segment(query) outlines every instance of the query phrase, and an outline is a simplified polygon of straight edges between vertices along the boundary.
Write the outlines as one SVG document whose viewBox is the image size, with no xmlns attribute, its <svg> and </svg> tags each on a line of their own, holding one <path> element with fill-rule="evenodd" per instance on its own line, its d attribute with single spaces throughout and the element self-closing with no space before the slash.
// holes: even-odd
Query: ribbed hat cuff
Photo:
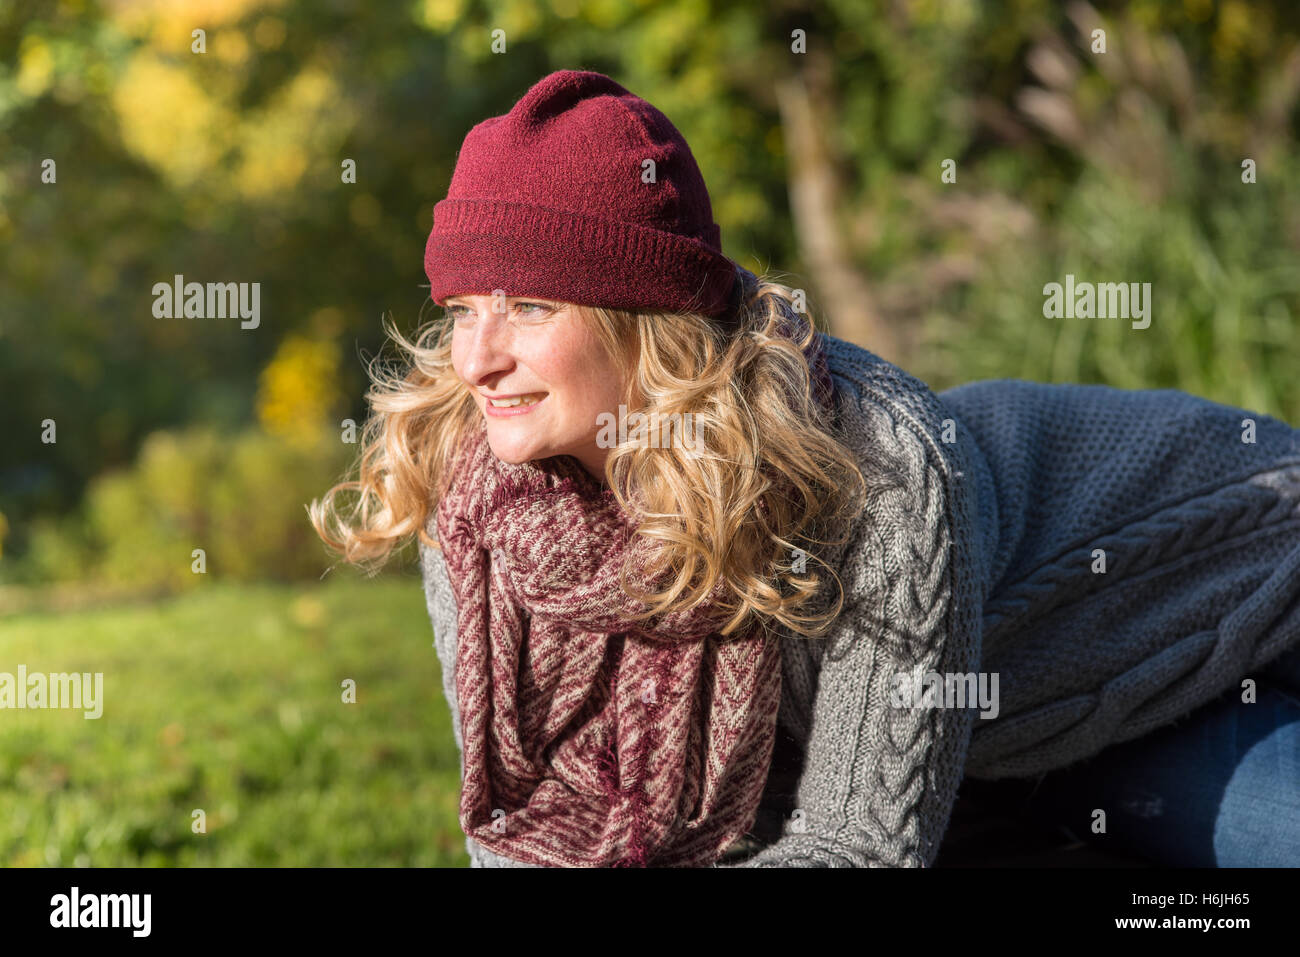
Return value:
<svg viewBox="0 0 1300 957">
<path fill-rule="evenodd" d="M 434 206 L 434 225 L 426 246 L 425 269 L 431 283 L 430 294 L 435 303 L 454 295 L 489 295 L 501 288 L 507 296 L 533 296 L 566 302 L 626 309 L 655 308 L 720 316 L 730 308 L 737 266 L 708 245 L 720 246 L 716 223 L 702 240 L 567 210 L 561 211 L 523 203 L 492 200 L 444 199 Z"/>
</svg>

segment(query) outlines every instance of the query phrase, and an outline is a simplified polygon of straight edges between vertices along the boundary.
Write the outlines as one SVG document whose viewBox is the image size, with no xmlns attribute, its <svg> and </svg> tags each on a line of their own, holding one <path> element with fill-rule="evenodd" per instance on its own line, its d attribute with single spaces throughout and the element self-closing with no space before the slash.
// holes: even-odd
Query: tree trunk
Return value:
<svg viewBox="0 0 1300 957">
<path fill-rule="evenodd" d="M 807 70 L 776 82 L 775 87 L 786 147 L 792 215 L 797 240 L 811 280 L 824 306 L 828 328 L 838 337 L 853 342 L 892 362 L 900 362 L 900 337 L 884 322 L 868 284 L 856 269 L 838 214 L 848 205 L 837 172 L 831 145 L 824 134 L 833 121 L 829 62 L 820 54 L 809 52 Z"/>
</svg>

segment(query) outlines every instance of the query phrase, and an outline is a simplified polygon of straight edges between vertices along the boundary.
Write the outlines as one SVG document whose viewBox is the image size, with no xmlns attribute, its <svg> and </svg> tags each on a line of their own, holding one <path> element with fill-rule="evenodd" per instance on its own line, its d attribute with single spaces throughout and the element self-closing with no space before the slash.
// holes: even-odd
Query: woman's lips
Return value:
<svg viewBox="0 0 1300 957">
<path fill-rule="evenodd" d="M 485 413 L 491 417 L 509 417 L 527 414 L 540 406 L 545 400 L 549 393 L 536 393 L 538 399 L 534 403 L 502 407 L 494 406 L 491 400 L 485 397 Z"/>
</svg>

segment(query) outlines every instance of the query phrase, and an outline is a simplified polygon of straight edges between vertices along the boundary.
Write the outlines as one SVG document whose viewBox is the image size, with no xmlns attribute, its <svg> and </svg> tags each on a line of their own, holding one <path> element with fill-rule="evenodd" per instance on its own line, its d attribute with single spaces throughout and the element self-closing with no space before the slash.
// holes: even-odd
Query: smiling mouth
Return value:
<svg viewBox="0 0 1300 957">
<path fill-rule="evenodd" d="M 523 396 L 519 396 L 506 399 L 487 399 L 490 405 L 497 408 L 506 408 L 520 406 L 525 406 L 535 404 L 543 398 L 546 393 L 536 393 Z"/>
</svg>

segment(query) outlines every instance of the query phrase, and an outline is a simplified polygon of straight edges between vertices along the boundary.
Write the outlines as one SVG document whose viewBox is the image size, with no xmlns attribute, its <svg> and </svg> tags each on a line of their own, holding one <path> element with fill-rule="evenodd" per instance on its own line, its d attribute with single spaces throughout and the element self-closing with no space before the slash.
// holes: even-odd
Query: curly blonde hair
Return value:
<svg viewBox="0 0 1300 957">
<path fill-rule="evenodd" d="M 689 454 L 630 441 L 609 450 L 604 478 L 623 509 L 634 518 L 655 570 L 672 569 L 671 580 L 659 589 L 644 589 L 622 577 L 625 592 L 648 607 L 638 619 L 697 605 L 723 580 L 724 637 L 759 621 L 774 621 L 807 638 L 824 636 L 841 610 L 844 590 L 837 574 L 808 545 L 843 542 L 865 507 L 867 484 L 852 452 L 835 435 L 828 414 L 816 400 L 806 351 L 817 332 L 810 318 L 791 334 L 795 291 L 766 274 L 741 295 L 736 328 L 729 333 L 703 314 L 574 307 L 623 372 L 625 405 L 638 396 L 647 417 L 692 413 L 698 451 Z M 387 333 L 409 360 L 393 370 L 377 360 L 369 363 L 371 415 L 363 428 L 358 479 L 339 483 L 307 508 L 318 535 L 347 562 L 370 566 L 372 573 L 413 536 L 431 547 L 441 547 L 428 531 L 453 451 L 480 416 L 470 391 L 451 366 L 451 324 L 445 313 L 418 329 L 413 343 L 391 327 Z M 832 604 L 822 602 L 823 575 L 789 560 L 800 550 L 833 577 L 838 593 Z M 335 499 L 344 491 L 359 493 L 345 514 Z M 816 537 L 832 528 L 842 532 L 836 539 Z"/>
</svg>

